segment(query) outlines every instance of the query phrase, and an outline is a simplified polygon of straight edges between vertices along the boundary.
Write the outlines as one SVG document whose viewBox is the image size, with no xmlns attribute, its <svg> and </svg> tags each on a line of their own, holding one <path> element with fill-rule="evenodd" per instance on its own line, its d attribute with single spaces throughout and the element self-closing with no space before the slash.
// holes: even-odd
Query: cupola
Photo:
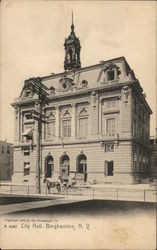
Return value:
<svg viewBox="0 0 157 250">
<path fill-rule="evenodd" d="M 77 69 L 81 67 L 80 56 L 80 50 L 81 48 L 79 38 L 76 37 L 74 30 L 73 17 L 73 12 L 72 15 L 72 19 L 71 32 L 67 39 L 66 37 L 65 40 L 64 46 L 65 48 L 65 54 L 64 69 L 67 70 Z"/>
</svg>

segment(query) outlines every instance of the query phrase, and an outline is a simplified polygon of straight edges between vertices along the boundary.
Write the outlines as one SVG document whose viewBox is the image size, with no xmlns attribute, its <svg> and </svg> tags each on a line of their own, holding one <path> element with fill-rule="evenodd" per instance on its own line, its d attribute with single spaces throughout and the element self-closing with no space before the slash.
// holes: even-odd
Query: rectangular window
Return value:
<svg viewBox="0 0 157 250">
<path fill-rule="evenodd" d="M 114 144 L 110 143 L 111 144 L 105 144 L 105 152 L 113 152 L 114 150 Z"/>
<path fill-rule="evenodd" d="M 62 122 L 63 126 L 63 133 L 62 133 L 64 138 L 68 138 L 71 137 L 71 120 L 63 120 L 63 124 Z"/>
<path fill-rule="evenodd" d="M 107 73 L 107 81 L 110 81 L 115 79 L 115 71 L 113 70 L 108 70 Z"/>
<path fill-rule="evenodd" d="M 115 134 L 115 118 L 111 118 L 113 119 L 107 119 L 106 124 L 106 134 L 110 136 L 114 136 Z"/>
<path fill-rule="evenodd" d="M 24 176 L 31 174 L 30 173 L 30 162 L 24 162 Z"/>
<path fill-rule="evenodd" d="M 107 109 L 116 107 L 117 105 L 117 100 L 115 99 L 110 99 L 105 101 L 106 103 L 106 107 Z"/>
<path fill-rule="evenodd" d="M 7 154 L 10 154 L 10 148 L 11 147 L 7 146 Z"/>
<path fill-rule="evenodd" d="M 86 138 L 88 134 L 88 118 L 80 118 L 79 121 L 79 137 L 82 138 Z"/>
<path fill-rule="evenodd" d="M 107 161 L 106 164 L 107 169 L 106 170 L 106 175 L 109 176 L 113 176 L 114 172 L 113 173 L 114 169 L 114 162 L 112 161 Z"/>
<path fill-rule="evenodd" d="M 24 141 L 28 141 L 32 140 L 33 136 L 33 124 L 23 124 L 22 133 L 22 140 Z"/>
<path fill-rule="evenodd" d="M 52 121 L 50 122 L 47 123 L 46 138 L 48 139 L 51 139 L 55 137 L 55 121 Z"/>
<path fill-rule="evenodd" d="M 24 147 L 23 150 L 24 155 L 30 155 L 30 148 L 28 147 Z"/>
</svg>

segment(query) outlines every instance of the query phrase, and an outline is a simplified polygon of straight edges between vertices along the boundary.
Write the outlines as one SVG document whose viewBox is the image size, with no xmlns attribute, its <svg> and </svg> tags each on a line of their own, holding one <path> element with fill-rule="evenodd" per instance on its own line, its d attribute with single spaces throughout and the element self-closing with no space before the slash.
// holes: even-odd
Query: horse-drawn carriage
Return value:
<svg viewBox="0 0 157 250">
<path fill-rule="evenodd" d="M 76 185 L 76 181 L 74 179 L 66 178 L 62 179 L 64 178 L 59 177 L 59 178 L 55 180 L 55 178 L 46 178 L 46 183 L 49 195 L 50 193 L 51 188 L 56 188 L 58 192 L 59 193 L 64 191 L 75 186 Z"/>
</svg>

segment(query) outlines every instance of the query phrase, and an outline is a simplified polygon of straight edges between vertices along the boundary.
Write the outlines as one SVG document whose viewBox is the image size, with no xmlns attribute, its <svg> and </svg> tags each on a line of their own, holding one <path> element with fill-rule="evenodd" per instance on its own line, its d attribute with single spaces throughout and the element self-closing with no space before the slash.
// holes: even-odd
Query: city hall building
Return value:
<svg viewBox="0 0 157 250">
<path fill-rule="evenodd" d="M 71 28 L 71 32 L 64 44 L 65 52 L 64 71 L 60 73 L 42 77 L 41 80 L 43 85 L 47 86 L 48 98 L 48 103 L 42 107 L 42 113 L 46 118 L 42 125 L 42 132 L 40 150 L 40 161 L 41 185 L 46 178 L 56 178 L 60 177 L 74 178 L 79 181 L 90 183 L 139 183 L 143 178 L 149 174 L 149 131 L 151 110 L 138 80 L 124 57 L 121 57 L 106 61 L 104 60 L 97 64 L 86 67 L 81 67 L 80 54 L 81 47 L 79 39 L 75 35 L 73 22 Z M 28 88 L 24 85 L 19 97 L 15 99 L 13 105 L 15 112 L 15 132 L 14 155 L 14 170 L 13 181 L 35 184 L 37 176 L 37 161 L 38 149 L 37 145 L 39 133 L 38 128 L 38 120 L 33 118 L 31 115 L 32 110 L 37 111 L 39 102 L 38 95 Z"/>
</svg>

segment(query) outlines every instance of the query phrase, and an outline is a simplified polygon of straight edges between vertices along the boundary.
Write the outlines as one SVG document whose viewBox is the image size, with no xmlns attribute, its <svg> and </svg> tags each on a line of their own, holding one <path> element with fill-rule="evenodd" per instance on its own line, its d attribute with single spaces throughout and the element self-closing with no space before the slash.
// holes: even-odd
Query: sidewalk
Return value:
<svg viewBox="0 0 157 250">
<path fill-rule="evenodd" d="M 72 200 L 58 199 L 54 199 L 56 198 L 49 200 L 36 201 L 26 202 L 3 205 L 0 206 L 0 215 L 3 215 L 11 213 L 19 212 L 33 209 L 40 208 L 45 208 L 51 206 L 59 205 L 63 204 L 67 204 L 76 202 L 76 200 Z"/>
<path fill-rule="evenodd" d="M 148 184 L 125 185 L 116 184 L 97 184 L 93 185 L 83 185 L 79 187 L 77 187 L 66 189 L 60 193 L 59 194 L 56 188 L 52 188 L 50 194 L 48 194 L 48 190 L 47 190 L 46 186 L 42 188 L 42 190 L 41 194 L 36 194 L 36 187 L 22 185 L 24 186 L 13 186 L 15 185 L 0 186 L 0 193 L 3 194 L 23 196 L 24 195 L 29 197 L 34 196 L 49 198 L 52 197 L 57 197 L 57 195 L 59 199 L 63 198 L 67 200 L 87 200 L 91 199 L 114 200 L 119 200 L 149 202 L 156 202 L 157 200 L 157 191 L 154 187 L 150 187 L 150 185 Z"/>
</svg>

